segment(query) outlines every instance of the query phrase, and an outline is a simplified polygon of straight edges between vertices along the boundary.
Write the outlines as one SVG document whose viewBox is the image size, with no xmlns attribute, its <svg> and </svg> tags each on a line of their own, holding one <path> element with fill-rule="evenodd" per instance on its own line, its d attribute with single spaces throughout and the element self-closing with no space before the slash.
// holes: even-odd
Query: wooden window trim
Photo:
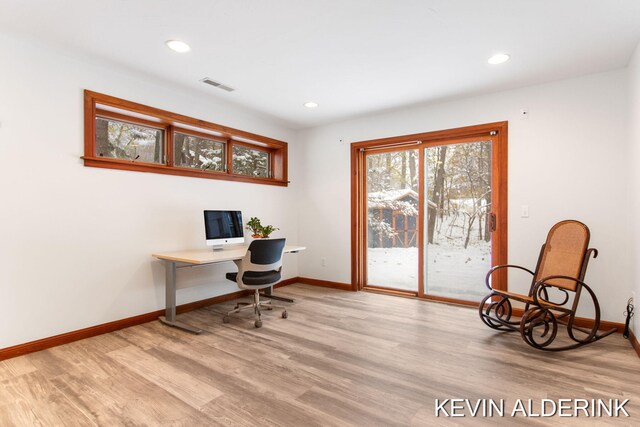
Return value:
<svg viewBox="0 0 640 427">
<path fill-rule="evenodd" d="M 365 286 L 366 266 L 366 232 L 367 216 L 365 198 L 366 163 L 366 151 L 373 150 L 377 153 L 419 148 L 419 168 L 424 171 L 424 147 L 435 146 L 455 139 L 456 143 L 477 141 L 479 137 L 483 137 L 495 132 L 494 138 L 497 144 L 492 157 L 492 163 L 498 165 L 499 174 L 494 175 L 496 197 L 501 200 L 497 213 L 497 228 L 500 232 L 493 238 L 492 253 L 496 264 L 507 264 L 507 242 L 508 190 L 507 186 L 508 148 L 508 122 L 504 121 L 444 130 L 351 143 L 351 290 L 374 289 L 387 292 L 387 289 L 377 286 Z M 478 306 L 474 303 L 448 298 L 422 294 L 422 286 L 418 291 L 409 293 L 422 298 Z M 508 290 L 506 269 L 496 273 L 492 283 L 496 289 Z M 422 257 L 418 257 L 419 283 L 423 283 L 424 266 Z M 424 179 L 420 179 L 420 193 L 419 207 L 423 210 L 424 202 Z M 421 211 L 419 217 L 418 230 L 424 230 L 424 215 Z M 424 232 L 419 232 L 418 237 L 418 247 L 424 246 Z M 388 292 L 398 293 L 396 289 Z"/>
<path fill-rule="evenodd" d="M 166 132 L 166 150 L 165 165 L 171 168 L 175 168 L 174 153 L 174 142 L 175 138 L 174 134 L 175 130 L 175 126 L 169 125 Z"/>
<path fill-rule="evenodd" d="M 171 112 L 88 90 L 84 90 L 84 101 L 85 123 L 84 166 L 94 167 L 213 179 L 281 186 L 288 186 L 288 144 L 282 141 Z M 111 118 L 161 129 L 165 131 L 164 164 L 143 163 L 127 160 L 98 157 L 95 152 L 96 143 L 95 126 L 96 117 Z M 225 143 L 227 171 L 207 171 L 173 166 L 173 146 L 174 132 L 178 132 L 198 136 Z M 232 149 L 234 143 L 269 153 L 271 177 L 256 177 L 232 173 Z M 115 108 L 157 119 L 158 122 L 100 108 L 102 106 Z M 181 127 L 181 125 L 197 127 L 206 132 L 201 132 Z M 209 134 L 205 131 L 212 131 L 219 135 Z M 244 140 L 256 141 L 255 145 Z"/>
</svg>

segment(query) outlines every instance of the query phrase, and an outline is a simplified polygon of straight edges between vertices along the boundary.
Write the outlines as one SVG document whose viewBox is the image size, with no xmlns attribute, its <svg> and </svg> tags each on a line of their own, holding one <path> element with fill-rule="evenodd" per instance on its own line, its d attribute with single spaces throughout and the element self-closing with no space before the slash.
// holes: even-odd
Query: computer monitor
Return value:
<svg viewBox="0 0 640 427">
<path fill-rule="evenodd" d="M 207 245 L 212 246 L 214 250 L 221 250 L 225 244 L 235 244 L 244 243 L 243 224 L 241 211 L 219 210 L 205 210 L 204 213 L 206 239 Z"/>
</svg>

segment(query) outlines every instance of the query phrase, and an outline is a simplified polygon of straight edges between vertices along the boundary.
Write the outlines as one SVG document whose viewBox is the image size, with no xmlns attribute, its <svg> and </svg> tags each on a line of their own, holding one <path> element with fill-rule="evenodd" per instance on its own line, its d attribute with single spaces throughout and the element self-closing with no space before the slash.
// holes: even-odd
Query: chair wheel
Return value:
<svg viewBox="0 0 640 427">
<path fill-rule="evenodd" d="M 284 319 L 288 318 L 288 314 L 286 310 L 284 310 L 281 315 Z"/>
<path fill-rule="evenodd" d="M 256 320 L 254 323 L 254 324 L 256 328 L 260 328 L 262 325 L 262 321 L 260 320 Z"/>
<path fill-rule="evenodd" d="M 222 320 L 223 320 L 223 323 L 229 323 L 230 321 L 230 317 L 227 315 L 225 315 Z"/>
</svg>

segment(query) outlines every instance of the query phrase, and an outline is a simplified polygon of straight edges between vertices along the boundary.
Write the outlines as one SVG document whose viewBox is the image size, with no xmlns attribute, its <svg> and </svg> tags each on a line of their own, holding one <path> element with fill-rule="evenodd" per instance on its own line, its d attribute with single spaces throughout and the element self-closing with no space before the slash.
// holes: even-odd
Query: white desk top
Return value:
<svg viewBox="0 0 640 427">
<path fill-rule="evenodd" d="M 246 253 L 248 245 L 233 245 L 220 250 L 215 251 L 211 248 L 194 250 L 181 251 L 157 253 L 153 253 L 152 256 L 159 259 L 181 262 L 191 264 L 205 264 L 222 262 L 242 259 Z M 284 249 L 284 253 L 298 252 L 306 249 L 307 247 L 286 245 Z"/>
</svg>

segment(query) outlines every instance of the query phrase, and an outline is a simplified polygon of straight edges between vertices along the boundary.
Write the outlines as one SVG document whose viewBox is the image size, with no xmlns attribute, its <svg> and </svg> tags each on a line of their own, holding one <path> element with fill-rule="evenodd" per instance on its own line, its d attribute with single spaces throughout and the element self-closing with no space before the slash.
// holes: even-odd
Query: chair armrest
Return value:
<svg viewBox="0 0 640 427">
<path fill-rule="evenodd" d="M 566 289 L 546 282 L 553 279 L 563 279 L 573 281 L 582 286 L 588 288 L 588 286 L 582 281 L 573 277 L 561 275 L 550 275 L 539 280 L 532 286 L 532 297 L 536 305 L 541 306 L 540 298 L 538 296 L 540 292 L 545 292 L 545 298 L 542 299 L 543 303 L 550 304 L 560 307 L 567 303 L 569 299 L 569 294 Z M 556 303 L 548 300 L 548 293 L 546 292 L 546 288 L 555 288 L 562 292 L 565 294 L 565 298 L 562 302 Z"/>
<path fill-rule="evenodd" d="M 532 275 L 536 274 L 535 273 L 528 269 L 524 267 L 516 265 L 499 265 L 490 269 L 486 276 L 485 280 L 485 284 L 487 288 L 491 291 L 493 291 L 493 289 L 489 283 L 492 274 L 496 271 L 506 268 L 514 268 L 526 271 Z"/>
</svg>

